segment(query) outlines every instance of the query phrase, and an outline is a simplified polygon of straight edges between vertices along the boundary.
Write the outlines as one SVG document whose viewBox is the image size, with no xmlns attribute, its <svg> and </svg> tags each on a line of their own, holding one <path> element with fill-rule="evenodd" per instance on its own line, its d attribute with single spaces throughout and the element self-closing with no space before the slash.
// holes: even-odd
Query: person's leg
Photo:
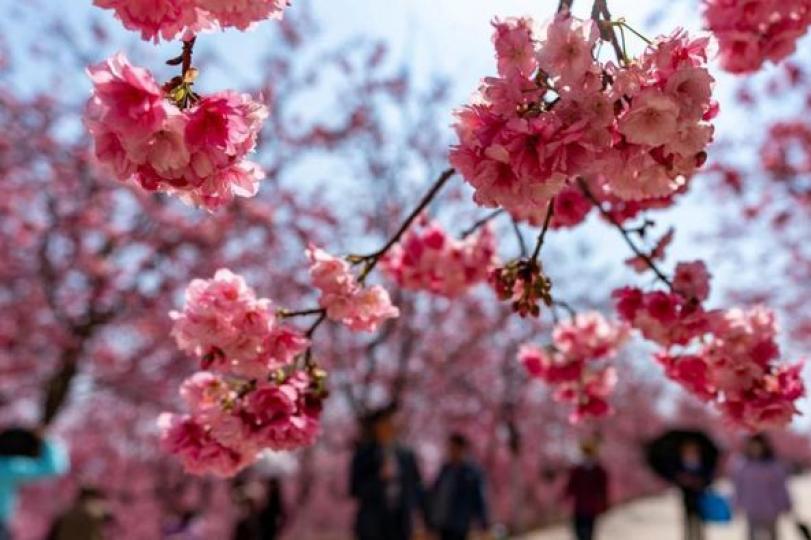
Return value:
<svg viewBox="0 0 811 540">
<path fill-rule="evenodd" d="M 683 522 L 684 532 L 684 540 L 695 540 L 694 535 L 694 526 L 692 514 L 689 509 L 685 509 L 684 514 Z"/>
<path fill-rule="evenodd" d="M 585 520 L 585 536 L 586 540 L 594 540 L 595 524 L 596 518 L 593 516 L 588 516 Z"/>
<path fill-rule="evenodd" d="M 593 518 L 581 515 L 575 515 L 573 519 L 573 527 L 576 540 L 592 540 L 593 534 Z"/>
<path fill-rule="evenodd" d="M 704 540 L 704 524 L 699 515 L 695 512 L 688 510 L 685 514 L 685 536 L 686 540 Z"/>
<path fill-rule="evenodd" d="M 750 519 L 747 521 L 748 535 L 748 540 L 758 540 L 759 535 L 757 523 Z"/>
</svg>

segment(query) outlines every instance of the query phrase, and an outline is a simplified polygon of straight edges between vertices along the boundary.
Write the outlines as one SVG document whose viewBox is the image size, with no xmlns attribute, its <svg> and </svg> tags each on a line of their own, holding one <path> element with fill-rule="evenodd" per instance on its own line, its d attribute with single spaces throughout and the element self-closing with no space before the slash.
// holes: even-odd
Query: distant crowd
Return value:
<svg viewBox="0 0 811 540">
<path fill-rule="evenodd" d="M 399 440 L 395 407 L 386 407 L 369 414 L 363 421 L 363 433 L 350 463 L 348 494 L 357 502 L 353 536 L 359 540 L 411 540 L 421 520 L 427 537 L 439 540 L 465 540 L 471 538 L 496 538 L 503 535 L 491 526 L 485 473 L 475 458 L 466 435 L 454 432 L 448 436 L 444 462 L 433 480 L 425 483 L 415 453 Z M 729 469 L 735 496 L 730 502 L 711 488 L 718 472 L 718 449 L 707 435 L 697 432 L 674 430 L 663 435 L 648 446 L 648 463 L 656 473 L 682 491 L 684 540 L 704 540 L 706 521 L 730 521 L 733 507 L 748 519 L 748 540 L 777 540 L 779 516 L 792 512 L 792 502 L 787 485 L 787 472 L 765 435 L 751 436 Z M 68 457 L 63 445 L 37 431 L 11 427 L 0 433 L 0 540 L 12 540 L 10 524 L 14 515 L 20 486 L 40 479 L 67 473 Z M 600 539 L 600 519 L 610 508 L 610 475 L 600 461 L 598 439 L 582 441 L 580 461 L 568 470 L 561 497 L 571 502 L 571 533 L 576 540 Z M 234 482 L 234 495 L 240 514 L 232 535 L 233 540 L 272 540 L 279 537 L 287 522 L 280 478 L 272 477 L 262 484 Z M 102 540 L 108 515 L 104 493 L 89 487 L 80 489 L 73 503 L 53 521 L 46 540 Z M 187 528 L 189 519 L 180 519 L 165 531 L 163 539 L 197 539 Z M 811 539 L 808 528 L 797 519 L 797 529 L 802 538 Z"/>
</svg>

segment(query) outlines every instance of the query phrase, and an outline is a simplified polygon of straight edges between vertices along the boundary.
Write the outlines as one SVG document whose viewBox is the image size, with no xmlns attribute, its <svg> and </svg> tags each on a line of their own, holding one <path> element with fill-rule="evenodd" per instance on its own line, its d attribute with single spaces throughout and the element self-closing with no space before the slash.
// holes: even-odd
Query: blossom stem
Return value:
<svg viewBox="0 0 811 540">
<path fill-rule="evenodd" d="M 572 305 L 565 301 L 559 300 L 553 300 L 552 303 L 553 310 L 553 314 L 555 313 L 554 308 L 561 308 L 566 311 L 570 318 L 574 320 L 577 313 L 575 309 Z"/>
<path fill-rule="evenodd" d="M 182 76 L 185 81 L 186 75 L 192 67 L 193 48 L 196 41 L 196 36 L 188 40 L 183 40 L 182 56 Z"/>
<path fill-rule="evenodd" d="M 461 233 L 461 239 L 465 239 L 472 234 L 477 230 L 492 220 L 500 215 L 505 212 L 504 209 L 498 209 L 478 220 L 472 225 Z"/>
<path fill-rule="evenodd" d="M 607 0 L 594 0 L 592 8 L 591 17 L 595 22 L 599 29 L 601 38 L 605 41 L 611 43 L 618 61 L 624 65 L 625 63 L 625 56 L 616 36 L 611 19 L 611 15 L 607 5 Z"/>
<path fill-rule="evenodd" d="M 557 12 L 558 13 L 565 11 L 571 12 L 572 6 L 574 2 L 574 0 L 560 0 L 558 5 Z"/>
<path fill-rule="evenodd" d="M 311 338 L 315 331 L 326 318 L 326 310 L 322 310 L 318 318 L 310 327 L 306 332 L 305 335 L 307 338 Z"/>
<path fill-rule="evenodd" d="M 532 264 L 537 263 L 545 238 L 547 232 L 549 228 L 554 211 L 554 196 L 548 203 L 546 216 L 541 230 L 538 237 L 532 256 L 531 260 Z"/>
<path fill-rule="evenodd" d="M 578 185 L 583 193 L 598 210 L 604 218 L 612 224 L 621 234 L 625 242 L 636 256 L 640 258 L 656 276 L 663 283 L 673 292 L 679 292 L 674 289 L 672 282 L 656 264 L 653 259 L 635 244 L 631 237 L 631 233 L 617 220 L 615 216 L 605 209 L 598 199 L 594 195 L 582 178 L 578 180 Z"/>
<path fill-rule="evenodd" d="M 651 45 L 652 41 L 629 25 L 627 23 L 623 18 L 611 24 L 613 24 L 621 28 L 619 29 L 625 28 L 644 41 L 646 44 Z"/>
<path fill-rule="evenodd" d="M 456 172 L 452 167 L 442 172 L 429 190 L 424 196 L 391 238 L 386 243 L 382 248 L 369 255 L 358 257 L 352 257 L 358 262 L 365 261 L 365 266 L 358 278 L 359 283 L 363 283 L 366 278 L 375 267 L 379 261 L 400 239 L 410 226 L 435 197 L 447 182 Z"/>
<path fill-rule="evenodd" d="M 312 308 L 310 309 L 301 310 L 295 311 L 291 311 L 283 309 L 277 311 L 277 315 L 282 318 L 302 317 L 303 316 L 319 315 L 325 312 L 324 308 Z"/>
<path fill-rule="evenodd" d="M 525 240 L 517 221 L 513 218 L 512 224 L 519 246 L 521 257 L 527 257 L 528 252 Z"/>
</svg>

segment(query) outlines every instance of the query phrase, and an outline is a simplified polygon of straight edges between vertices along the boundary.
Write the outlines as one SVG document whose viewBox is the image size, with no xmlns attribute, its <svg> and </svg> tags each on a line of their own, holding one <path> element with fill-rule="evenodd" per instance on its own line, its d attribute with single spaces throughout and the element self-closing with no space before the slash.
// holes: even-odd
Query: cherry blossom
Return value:
<svg viewBox="0 0 811 540">
<path fill-rule="evenodd" d="M 120 53 L 88 70 L 94 89 L 84 118 L 96 145 L 96 157 L 122 181 L 134 181 L 146 190 L 171 192 L 190 204 L 214 210 L 229 202 L 234 196 L 253 197 L 264 174 L 257 165 L 247 160 L 246 156 L 254 150 L 258 134 L 268 113 L 266 107 L 245 94 L 227 91 L 196 99 L 189 107 L 183 106 L 190 95 L 190 90 L 178 87 L 167 94 L 145 69 L 131 65 L 124 55 Z"/>
<path fill-rule="evenodd" d="M 312 245 L 307 249 L 307 255 L 310 261 L 310 275 L 315 287 L 321 291 L 319 302 L 330 319 L 340 322 L 355 331 L 373 332 L 385 320 L 398 317 L 400 312 L 391 302 L 388 292 L 380 285 L 365 286 L 355 278 L 348 263 Z"/>
<path fill-rule="evenodd" d="M 604 416 L 612 410 L 607 400 L 616 384 L 616 373 L 614 368 L 604 363 L 594 366 L 601 360 L 611 360 L 628 338 L 629 327 L 625 324 L 608 321 L 598 312 L 577 313 L 571 321 L 563 321 L 556 324 L 552 334 L 552 343 L 546 350 L 533 345 L 522 345 L 517 357 L 530 376 L 555 387 L 555 400 L 575 405 L 569 420 L 576 423 L 585 418 Z"/>
<path fill-rule="evenodd" d="M 754 431 L 786 426 L 797 413 L 795 402 L 806 394 L 800 374 L 801 365 L 778 364 L 780 353 L 776 340 L 777 330 L 774 313 L 769 309 L 758 306 L 747 310 L 739 309 L 705 311 L 700 303 L 709 295 L 709 275 L 702 261 L 678 264 L 673 284 L 674 292 L 653 291 L 645 293 L 637 289 L 627 288 L 615 291 L 618 313 L 644 336 L 663 347 L 655 356 L 665 370 L 665 374 L 702 400 L 713 403 L 730 422 Z"/>
<path fill-rule="evenodd" d="M 244 30 L 256 23 L 266 19 L 279 19 L 288 4 L 287 0 L 94 0 L 94 5 L 101 8 L 113 10 L 116 16 L 127 29 L 138 31 L 143 39 L 157 42 L 161 39 L 170 40 L 182 35 L 187 37 L 201 31 L 219 27 L 223 29 L 231 27 Z"/>
<path fill-rule="evenodd" d="M 271 371 L 288 366 L 296 355 L 302 353 L 308 346 L 308 341 L 293 328 L 278 324 L 270 299 L 258 298 L 242 277 L 222 268 L 209 280 L 197 279 L 191 282 L 186 291 L 186 303 L 182 311 L 174 311 L 170 314 L 174 322 L 172 334 L 181 350 L 200 359 L 203 368 L 249 377 L 260 377 Z"/>
<path fill-rule="evenodd" d="M 745 73 L 757 71 L 767 61 L 777 63 L 789 56 L 795 51 L 797 40 L 806 33 L 811 21 L 811 8 L 805 0 L 704 0 L 704 20 L 706 28 L 714 35 L 718 42 L 720 63 L 725 70 L 734 73 Z"/>
<path fill-rule="evenodd" d="M 705 67 L 707 39 L 692 40 L 679 31 L 654 41 L 638 60 L 619 66 L 593 59 L 598 34 L 593 21 L 581 21 L 564 13 L 551 22 L 542 36 L 535 36 L 527 19 L 495 21 L 495 41 L 500 77 L 485 79 L 473 103 L 457 111 L 456 131 L 460 142 L 451 152 L 451 161 L 475 190 L 474 199 L 480 206 L 505 208 L 516 218 L 536 224 L 542 221 L 549 201 L 580 177 L 598 182 L 602 198 L 610 194 L 626 200 L 642 200 L 666 197 L 678 191 L 706 158 L 705 149 L 714 135 L 709 121 L 716 112 L 711 99 L 712 78 Z M 587 211 L 581 201 L 570 200 L 568 207 L 576 210 L 558 221 L 570 225 L 581 222 Z M 526 72 L 535 65 L 526 61 L 528 43 L 535 43 L 539 72 Z"/>
<path fill-rule="evenodd" d="M 488 279 L 490 273 L 497 261 L 495 239 L 492 230 L 487 226 L 482 227 L 462 240 L 458 240 L 448 235 L 438 223 L 424 218 L 417 225 L 409 229 L 400 242 L 389 251 L 381 261 L 381 266 L 385 274 L 403 288 L 417 290 L 424 290 L 450 298 L 454 298 L 466 292 L 473 286 Z"/>
</svg>

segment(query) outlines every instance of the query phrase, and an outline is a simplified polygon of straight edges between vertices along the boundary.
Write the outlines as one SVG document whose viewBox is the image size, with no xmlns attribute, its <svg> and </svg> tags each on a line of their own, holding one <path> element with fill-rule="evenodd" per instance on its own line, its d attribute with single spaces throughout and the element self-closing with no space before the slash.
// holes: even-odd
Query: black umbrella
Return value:
<svg viewBox="0 0 811 540">
<path fill-rule="evenodd" d="M 672 482 L 674 474 L 679 470 L 682 450 L 685 444 L 692 443 L 696 444 L 700 450 L 702 461 L 709 471 L 714 471 L 719 460 L 719 450 L 716 444 L 705 432 L 679 429 L 666 432 L 647 444 L 646 451 L 647 462 L 654 472 L 666 480 Z"/>
</svg>

